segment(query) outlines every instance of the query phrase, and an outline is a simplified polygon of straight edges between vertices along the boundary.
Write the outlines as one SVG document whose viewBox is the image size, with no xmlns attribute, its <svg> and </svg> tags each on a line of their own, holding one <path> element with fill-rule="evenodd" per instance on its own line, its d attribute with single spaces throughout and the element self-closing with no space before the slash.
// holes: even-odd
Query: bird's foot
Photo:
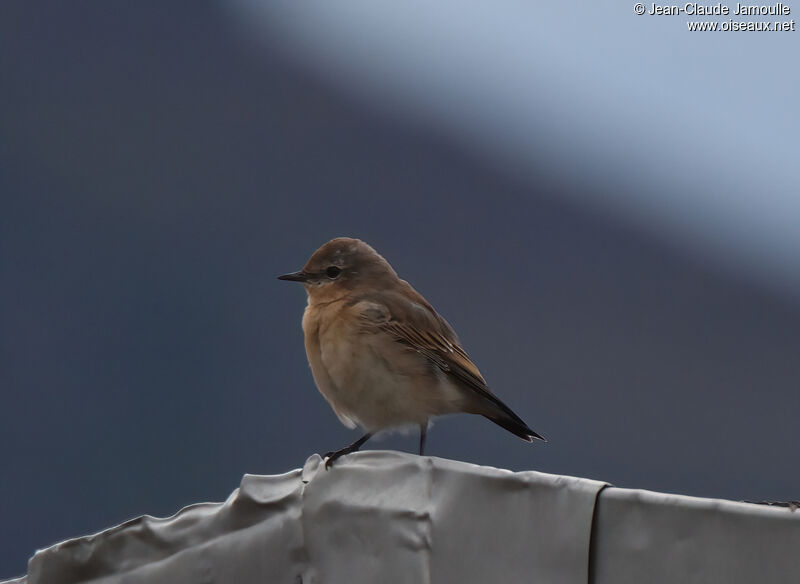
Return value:
<svg viewBox="0 0 800 584">
<path fill-rule="evenodd" d="M 331 468 L 336 460 L 345 455 L 354 452 L 358 450 L 358 447 L 355 448 L 351 445 L 346 447 L 339 450 L 335 451 L 328 452 L 323 455 L 323 459 L 325 459 L 325 466 L 326 470 Z"/>
<path fill-rule="evenodd" d="M 373 435 L 368 432 L 358 440 L 348 446 L 336 451 L 328 452 L 322 457 L 326 459 L 325 466 L 326 470 L 330 468 L 337 459 L 347 454 L 358 451 L 363 444 Z"/>
</svg>

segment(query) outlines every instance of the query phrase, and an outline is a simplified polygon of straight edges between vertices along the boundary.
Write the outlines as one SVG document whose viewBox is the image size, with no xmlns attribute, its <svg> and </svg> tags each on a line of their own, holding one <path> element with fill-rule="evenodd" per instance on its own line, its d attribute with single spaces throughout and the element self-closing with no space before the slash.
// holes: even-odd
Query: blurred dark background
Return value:
<svg viewBox="0 0 800 584">
<path fill-rule="evenodd" d="M 192 502 L 224 500 L 245 473 L 280 473 L 301 466 L 308 455 L 344 446 L 358 435 L 342 427 L 315 388 L 304 355 L 300 320 L 306 297 L 301 287 L 277 281 L 274 276 L 300 268 L 316 247 L 336 235 L 358 236 L 371 244 L 446 316 L 495 391 L 549 442 L 530 446 L 477 416 L 440 419 L 429 436 L 429 454 L 517 470 L 530 469 L 606 480 L 616 485 L 731 499 L 798 499 L 800 468 L 796 462 L 800 328 L 797 290 L 736 266 L 736 251 L 717 262 L 682 241 L 601 209 L 634 188 L 612 173 L 604 180 L 595 160 L 569 156 L 558 166 L 546 137 L 532 152 L 523 177 L 420 115 L 370 106 L 301 63 L 286 45 L 255 42 L 220 4 L 201 2 L 6 2 L 0 12 L 0 578 L 22 574 L 33 550 L 144 514 L 165 516 Z M 416 449 L 416 437 L 398 435 L 370 443 L 371 448 Z M 654 197 L 673 186 L 650 181 Z M 762 89 L 764 104 L 772 99 L 768 82 Z M 697 197 L 716 183 L 698 183 Z M 779 252 L 796 260 L 797 248 Z"/>
</svg>

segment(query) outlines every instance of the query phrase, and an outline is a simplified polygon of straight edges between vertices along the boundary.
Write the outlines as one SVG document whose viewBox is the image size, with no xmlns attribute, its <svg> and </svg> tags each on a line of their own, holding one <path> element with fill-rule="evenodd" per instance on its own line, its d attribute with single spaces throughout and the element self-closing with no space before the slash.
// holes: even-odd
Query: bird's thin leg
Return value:
<svg viewBox="0 0 800 584">
<path fill-rule="evenodd" d="M 325 463 L 326 469 L 330 468 L 337 459 L 344 455 L 358 451 L 363 444 L 373 435 L 368 432 L 353 443 L 339 450 L 326 453 L 323 458 L 327 459 Z"/>
<path fill-rule="evenodd" d="M 420 432 L 419 455 L 423 457 L 425 448 L 427 429 L 428 424 L 426 422 L 420 425 Z"/>
</svg>

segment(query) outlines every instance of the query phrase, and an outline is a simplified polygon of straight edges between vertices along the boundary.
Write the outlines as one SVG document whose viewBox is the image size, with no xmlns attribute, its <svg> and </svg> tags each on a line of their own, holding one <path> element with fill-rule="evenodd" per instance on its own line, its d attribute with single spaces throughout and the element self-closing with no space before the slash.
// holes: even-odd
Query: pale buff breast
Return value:
<svg viewBox="0 0 800 584">
<path fill-rule="evenodd" d="M 322 360 L 320 337 L 320 325 L 322 320 L 319 308 L 309 304 L 305 310 L 302 322 L 307 357 L 315 383 L 319 391 L 328 402 L 343 424 L 349 428 L 355 428 L 357 424 L 356 420 L 346 415 L 337 405 L 339 394 L 338 388 L 331 378 Z"/>
<path fill-rule="evenodd" d="M 345 425 L 351 426 L 355 422 L 369 431 L 408 424 L 423 424 L 432 416 L 460 411 L 463 401 L 463 393 L 449 382 L 446 376 L 417 352 L 406 347 L 384 332 L 366 330 L 358 324 L 358 319 L 344 303 L 333 303 L 318 307 L 308 307 L 304 321 L 307 352 L 317 386 Z"/>
</svg>

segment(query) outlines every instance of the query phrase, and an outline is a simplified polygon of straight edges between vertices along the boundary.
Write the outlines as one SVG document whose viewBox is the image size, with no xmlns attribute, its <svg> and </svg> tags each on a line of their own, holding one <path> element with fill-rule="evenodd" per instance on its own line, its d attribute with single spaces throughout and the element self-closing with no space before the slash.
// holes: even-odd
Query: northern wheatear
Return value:
<svg viewBox="0 0 800 584">
<path fill-rule="evenodd" d="M 281 280 L 302 282 L 308 294 L 308 302 L 302 321 L 307 356 L 316 385 L 344 425 L 350 428 L 361 426 L 367 433 L 351 445 L 325 455 L 327 468 L 343 455 L 356 451 L 375 433 L 383 429 L 414 424 L 420 428 L 420 456 L 424 453 L 426 433 L 430 417 L 461 412 L 482 415 L 526 441 L 545 439 L 529 428 L 516 414 L 491 392 L 480 372 L 462 348 L 453 329 L 415 289 L 399 277 L 387 261 L 362 240 L 341 237 L 332 240 L 316 250 L 301 271 L 279 276 Z"/>
</svg>

